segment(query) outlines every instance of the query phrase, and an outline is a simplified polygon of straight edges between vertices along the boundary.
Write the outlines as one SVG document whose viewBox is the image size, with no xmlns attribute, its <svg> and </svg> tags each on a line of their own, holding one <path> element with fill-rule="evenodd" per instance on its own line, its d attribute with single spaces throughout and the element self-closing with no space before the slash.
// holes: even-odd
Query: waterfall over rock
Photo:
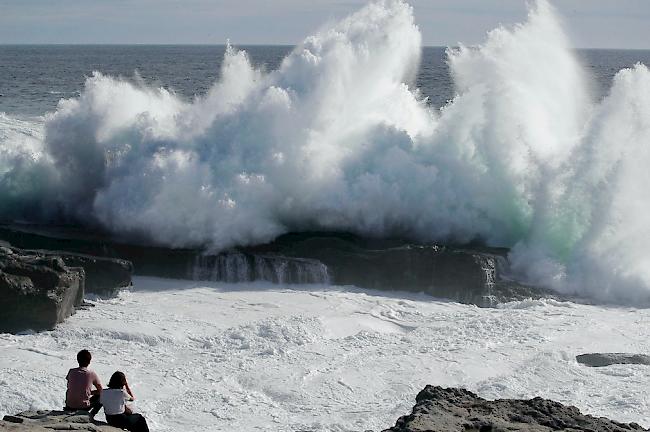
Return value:
<svg viewBox="0 0 650 432">
<path fill-rule="evenodd" d="M 197 280 L 219 281 L 233 283 L 239 282 L 266 281 L 281 284 L 330 284 L 330 276 L 327 266 L 317 260 L 267 255 L 252 255 L 239 252 L 226 252 L 216 255 L 209 255 L 201 254 L 196 256 L 191 275 L 192 279 Z"/>
</svg>

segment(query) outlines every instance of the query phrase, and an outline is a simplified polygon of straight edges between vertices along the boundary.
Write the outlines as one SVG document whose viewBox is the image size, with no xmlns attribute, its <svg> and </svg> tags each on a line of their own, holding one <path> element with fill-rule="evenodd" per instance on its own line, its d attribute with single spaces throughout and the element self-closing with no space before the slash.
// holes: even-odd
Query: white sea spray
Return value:
<svg viewBox="0 0 650 432">
<path fill-rule="evenodd" d="M 80 97 L 61 101 L 56 111 L 47 115 L 43 131 L 28 137 L 6 116 L 2 118 L 0 165 L 0 209 L 4 218 L 65 217 L 100 225 L 121 235 L 138 234 L 171 246 L 207 246 L 215 249 L 266 242 L 283 233 L 308 229 L 347 230 L 368 236 L 399 235 L 425 241 L 465 241 L 480 239 L 491 245 L 511 247 L 511 263 L 520 278 L 565 292 L 587 294 L 603 300 L 626 302 L 647 301 L 650 288 L 650 223 L 645 216 L 650 208 L 649 172 L 650 158 L 650 71 L 642 64 L 618 72 L 608 95 L 601 102 L 591 98 L 589 79 L 574 55 L 553 7 L 543 0 L 534 4 L 524 24 L 492 30 L 482 45 L 448 50 L 448 60 L 457 96 L 439 112 L 430 109 L 411 83 L 419 62 L 422 40 L 409 5 L 399 0 L 376 1 L 339 22 L 325 27 L 299 44 L 274 72 L 254 69 L 246 53 L 228 46 L 219 79 L 206 94 L 188 102 L 168 91 L 96 73 L 87 80 Z"/>
</svg>

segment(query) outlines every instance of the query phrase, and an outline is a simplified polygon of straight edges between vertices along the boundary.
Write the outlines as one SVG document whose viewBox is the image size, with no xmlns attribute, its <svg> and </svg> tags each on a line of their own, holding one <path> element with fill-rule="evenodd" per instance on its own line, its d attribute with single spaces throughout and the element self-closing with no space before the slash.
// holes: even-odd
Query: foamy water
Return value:
<svg viewBox="0 0 650 432">
<path fill-rule="evenodd" d="M 0 189 L 2 215 L 7 218 L 58 220 L 68 218 L 99 225 L 122 235 L 145 234 L 157 242 L 173 246 L 205 245 L 214 249 L 265 242 L 283 233 L 309 229 L 350 231 L 366 235 L 402 235 L 425 241 L 468 241 L 477 238 L 491 245 L 513 247 L 511 257 L 519 278 L 566 292 L 622 303 L 648 302 L 650 291 L 650 223 L 645 216 L 650 209 L 649 173 L 650 155 L 650 71 L 642 64 L 618 72 L 605 99 L 593 98 L 590 82 L 575 56 L 552 7 L 544 0 L 537 2 L 524 24 L 492 30 L 482 45 L 449 50 L 449 64 L 457 96 L 440 111 L 430 108 L 413 85 L 421 51 L 421 37 L 409 6 L 401 0 L 378 1 L 306 38 L 272 72 L 254 68 L 245 52 L 230 47 L 225 54 L 220 77 L 207 93 L 189 101 L 169 91 L 98 73 L 88 79 L 80 97 L 61 100 L 57 109 L 25 132 L 19 123 L 3 116 Z"/>
<path fill-rule="evenodd" d="M 114 370 L 124 370 L 138 399 L 136 406 L 147 418 L 154 431 L 259 430 L 290 431 L 377 431 L 393 425 L 397 417 L 409 413 L 418 391 L 428 384 L 465 387 L 487 398 L 526 398 L 541 396 L 579 407 L 584 412 L 650 426 L 650 401 L 647 390 L 650 368 L 639 365 L 620 365 L 592 369 L 576 362 L 575 355 L 590 352 L 648 352 L 650 348 L 650 311 L 630 308 L 612 308 L 546 301 L 529 301 L 506 304 L 498 310 L 438 301 L 426 296 L 326 286 L 228 285 L 136 277 L 133 291 L 123 292 L 116 299 L 96 301 L 96 307 L 78 312 L 54 331 L 17 336 L 0 333 L 0 415 L 28 409 L 52 409 L 62 407 L 67 369 L 74 366 L 76 351 L 86 347 L 94 353 L 92 365 L 105 384 Z"/>
</svg>

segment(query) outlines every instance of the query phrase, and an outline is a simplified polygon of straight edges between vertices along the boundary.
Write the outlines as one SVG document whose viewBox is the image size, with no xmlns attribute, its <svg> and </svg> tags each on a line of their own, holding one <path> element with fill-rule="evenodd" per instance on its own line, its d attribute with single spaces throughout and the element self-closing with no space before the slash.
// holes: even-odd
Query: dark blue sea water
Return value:
<svg viewBox="0 0 650 432">
<path fill-rule="evenodd" d="M 170 89 L 186 98 L 205 93 L 218 76 L 225 46 L 158 46 L 136 45 L 132 46 L 110 45 L 103 46 L 65 45 L 0 45 L 0 111 L 11 115 L 37 116 L 53 110 L 60 99 L 74 97 L 81 92 L 85 78 L 95 71 L 110 75 L 131 78 L 138 76 L 148 84 Z M 596 82 L 599 96 L 605 94 L 615 73 L 638 62 L 650 64 L 650 50 L 579 50 L 578 55 Z M 446 62 L 445 49 L 440 47 L 424 47 L 416 84 L 434 107 L 440 107 L 453 97 L 453 86 Z M 249 54 L 254 64 L 269 70 L 276 69 L 286 54 L 290 52 L 292 46 L 242 46 Z"/>
</svg>

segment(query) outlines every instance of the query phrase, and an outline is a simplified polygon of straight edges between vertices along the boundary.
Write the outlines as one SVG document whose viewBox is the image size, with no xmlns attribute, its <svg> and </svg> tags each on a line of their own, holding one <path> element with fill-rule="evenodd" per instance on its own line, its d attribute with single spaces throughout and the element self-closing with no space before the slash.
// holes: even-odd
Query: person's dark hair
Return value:
<svg viewBox="0 0 650 432">
<path fill-rule="evenodd" d="M 117 372 L 114 372 L 110 379 L 108 384 L 108 388 L 115 389 L 120 389 L 124 387 L 126 385 L 127 381 L 124 373 L 119 371 L 115 371 Z"/>
<path fill-rule="evenodd" d="M 84 350 L 79 351 L 77 355 L 77 360 L 79 364 L 80 367 L 87 367 L 90 363 L 92 358 L 91 354 L 88 350 L 84 349 Z"/>
</svg>

